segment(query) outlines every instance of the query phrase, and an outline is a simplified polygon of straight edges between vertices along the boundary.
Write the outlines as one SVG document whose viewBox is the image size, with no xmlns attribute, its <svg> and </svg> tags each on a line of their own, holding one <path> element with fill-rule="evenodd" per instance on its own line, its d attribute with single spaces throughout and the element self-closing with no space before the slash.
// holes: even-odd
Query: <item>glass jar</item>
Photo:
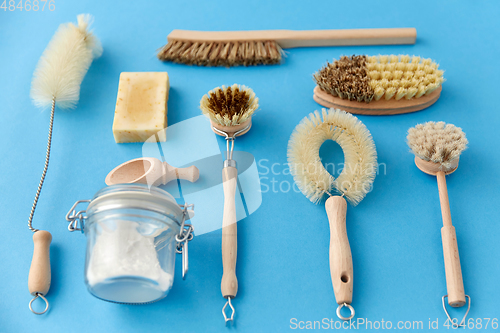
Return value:
<svg viewBox="0 0 500 333">
<path fill-rule="evenodd" d="M 183 235 L 184 221 L 195 214 L 191 211 L 178 205 L 172 195 L 158 188 L 140 184 L 120 184 L 104 188 L 97 192 L 92 200 L 77 201 L 66 217 L 70 222 L 69 230 L 83 230 L 87 239 L 87 246 L 85 266 L 85 282 L 90 293 L 103 300 L 121 303 L 145 303 L 157 301 L 165 297 L 171 288 L 173 283 L 177 243 Z M 76 206 L 81 202 L 89 202 L 86 211 L 76 212 Z M 193 229 L 187 224 L 189 234 Z M 79 220 L 80 228 L 76 227 Z"/>
</svg>

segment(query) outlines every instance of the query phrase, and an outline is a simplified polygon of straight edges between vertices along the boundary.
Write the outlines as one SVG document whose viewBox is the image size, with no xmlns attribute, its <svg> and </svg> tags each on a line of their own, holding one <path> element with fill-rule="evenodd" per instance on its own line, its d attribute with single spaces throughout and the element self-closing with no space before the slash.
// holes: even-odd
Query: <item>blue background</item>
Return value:
<svg viewBox="0 0 500 333">
<path fill-rule="evenodd" d="M 181 1 L 55 1 L 55 11 L 0 11 L 0 99 L 1 103 L 0 216 L 2 239 L 0 243 L 0 332 L 123 332 L 152 331 L 177 332 L 212 331 L 269 332 L 290 330 L 290 318 L 306 321 L 334 318 L 336 305 L 330 279 L 328 260 L 329 229 L 324 206 L 311 204 L 301 193 L 264 192 L 262 205 L 254 214 L 239 222 L 238 264 L 239 292 L 234 302 L 237 312 L 235 325 L 225 328 L 222 316 L 220 230 L 200 236 L 190 245 L 190 275 L 186 281 L 181 280 L 179 260 L 174 286 L 166 300 L 146 306 L 117 305 L 97 300 L 86 291 L 83 281 L 85 236 L 67 232 L 64 216 L 75 200 L 90 197 L 103 186 L 106 174 L 121 162 L 141 156 L 141 144 L 116 145 L 111 132 L 119 75 L 123 71 L 168 71 L 170 78 L 169 125 L 199 115 L 199 100 L 208 90 L 223 84 L 241 83 L 253 88 L 261 102 L 252 130 L 237 142 L 237 150 L 251 152 L 263 167 L 276 163 L 277 174 L 262 175 L 264 184 L 291 182 L 291 176 L 283 174 L 288 138 L 301 118 L 320 107 L 312 100 L 312 74 L 328 60 L 350 54 L 413 54 L 435 59 L 445 71 L 444 91 L 436 104 L 423 111 L 405 115 L 381 117 L 359 116 L 373 134 L 380 162 L 386 165 L 386 172 L 377 176 L 373 191 L 356 207 L 348 207 L 347 222 L 355 269 L 353 303 L 357 317 L 375 321 L 422 321 L 427 330 L 429 319 L 438 320 L 441 329 L 446 318 L 440 302 L 446 291 L 440 232 L 441 220 L 436 181 L 418 170 L 405 142 L 406 130 L 419 122 L 444 120 L 463 128 L 471 144 L 462 155 L 459 170 L 447 178 L 453 221 L 457 231 L 465 290 L 473 298 L 469 318 L 499 318 L 499 261 L 498 148 L 498 99 L 499 5 L 493 1 L 422 1 L 416 2 L 374 1 L 255 1 L 251 2 Z M 33 244 L 26 223 L 43 165 L 49 116 L 34 107 L 29 98 L 30 83 L 37 60 L 60 23 L 77 20 L 75 15 L 88 12 L 95 16 L 94 28 L 104 47 L 104 55 L 93 63 L 82 85 L 80 102 L 76 111 L 56 111 L 52 160 L 34 221 L 35 227 L 48 230 L 54 235 L 51 250 L 53 281 L 49 296 L 51 312 L 39 317 L 29 313 L 27 279 Z M 242 68 L 204 68 L 162 63 L 155 58 L 155 50 L 164 44 L 171 29 L 218 30 L 372 28 L 382 27 L 417 27 L 417 44 L 409 46 L 333 47 L 292 49 L 281 66 Z M 341 149 L 332 145 L 321 153 L 327 160 L 341 162 Z M 452 312 L 457 316 L 464 314 L 464 308 Z"/>
</svg>

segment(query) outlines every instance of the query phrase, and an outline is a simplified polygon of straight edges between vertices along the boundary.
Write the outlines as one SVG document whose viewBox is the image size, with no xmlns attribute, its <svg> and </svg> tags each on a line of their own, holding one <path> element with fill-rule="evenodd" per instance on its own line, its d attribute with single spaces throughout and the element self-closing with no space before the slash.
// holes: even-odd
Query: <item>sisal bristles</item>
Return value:
<svg viewBox="0 0 500 333">
<path fill-rule="evenodd" d="M 246 66 L 264 64 L 280 64 L 283 52 L 280 46 L 275 41 L 252 41 L 248 42 L 244 41 L 236 42 L 193 42 L 177 40 L 173 40 L 168 42 L 163 48 L 161 48 L 157 55 L 160 60 L 186 64 L 190 65 L 209 66 L 224 66 L 228 67 L 241 65 Z"/>
<path fill-rule="evenodd" d="M 442 122 L 431 122 L 423 124 L 419 124 L 414 127 L 409 129 L 407 138 L 407 142 L 413 153 L 420 158 L 424 160 L 439 164 L 445 169 L 449 169 L 453 163 L 467 147 L 468 141 L 464 133 L 460 128 L 453 125 Z"/>
<path fill-rule="evenodd" d="M 214 122 L 224 126 L 233 126 L 240 125 L 251 117 L 258 107 L 258 99 L 252 89 L 242 85 L 235 84 L 229 87 L 224 86 L 213 89 L 208 94 L 203 96 L 200 102 L 200 106 L 202 113 L 208 117 Z"/>
<path fill-rule="evenodd" d="M 377 166 L 377 157 L 375 145 L 370 133 L 364 124 L 354 116 L 341 110 L 335 109 L 323 109 L 321 113 L 316 111 L 303 119 L 296 127 L 289 140 L 287 153 L 289 166 L 295 182 L 304 195 L 313 203 L 319 203 L 325 195 L 336 191 L 341 194 L 353 205 L 357 205 L 371 189 L 372 184 L 376 174 Z M 334 140 L 340 145 L 344 153 L 344 167 L 337 179 L 330 175 L 321 162 L 319 155 L 319 149 L 326 140 Z"/>
<path fill-rule="evenodd" d="M 370 102 L 374 95 L 374 91 L 370 85 L 370 81 L 365 64 L 367 60 L 365 56 L 344 57 L 339 60 L 329 63 L 318 72 L 313 75 L 314 80 L 319 87 L 333 96 L 339 97 L 343 99 L 354 100 L 361 102 Z"/>
<path fill-rule="evenodd" d="M 73 23 L 61 24 L 42 55 L 38 63 L 33 76 L 30 95 L 35 105 L 39 107 L 47 107 L 51 105 L 53 99 L 56 99 L 56 105 L 61 108 L 74 108 L 79 100 L 80 88 L 81 83 L 93 59 L 102 55 L 102 48 L 100 42 L 92 33 L 89 28 L 93 18 L 87 14 L 82 14 L 77 17 L 78 25 L 74 25 Z"/>
<path fill-rule="evenodd" d="M 377 101 L 381 99 L 388 100 L 392 99 L 396 100 L 418 98 L 433 92 L 444 82 L 443 71 L 438 70 L 438 65 L 430 59 L 423 59 L 406 55 L 380 55 L 378 56 L 354 56 L 348 57 L 344 56 L 332 63 L 328 63 L 313 76 L 315 81 L 321 89 L 335 97 L 362 102 Z"/>
</svg>

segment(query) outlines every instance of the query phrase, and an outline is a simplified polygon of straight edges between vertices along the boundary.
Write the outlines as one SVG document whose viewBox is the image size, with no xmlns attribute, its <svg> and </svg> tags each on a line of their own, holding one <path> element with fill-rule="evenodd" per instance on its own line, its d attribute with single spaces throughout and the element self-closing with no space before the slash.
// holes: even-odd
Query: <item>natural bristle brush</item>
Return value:
<svg viewBox="0 0 500 333">
<path fill-rule="evenodd" d="M 444 81 L 443 71 L 438 69 L 438 64 L 432 60 L 415 56 L 403 55 L 388 55 L 370 56 L 361 55 L 349 57 L 344 56 L 339 59 L 327 64 L 312 76 L 317 85 L 314 90 L 314 100 L 321 105 L 330 108 L 338 108 L 354 114 L 377 115 L 391 115 L 418 111 L 428 107 L 437 101 L 441 92 L 441 86 Z"/>
<path fill-rule="evenodd" d="M 241 136 L 249 131 L 252 124 L 251 117 L 258 107 L 258 99 L 250 88 L 235 84 L 229 87 L 224 86 L 213 89 L 201 99 L 200 106 L 202 113 L 210 119 L 212 130 L 217 134 L 225 137 L 227 144 L 227 156 L 224 162 L 222 174 L 224 197 L 224 205 L 222 235 L 222 245 L 223 275 L 221 283 L 222 296 L 228 299 L 222 310 L 223 315 L 226 322 L 234 320 L 235 309 L 231 303 L 238 291 L 238 282 L 236 277 L 237 241 L 237 234 L 235 198 L 237 183 L 237 173 L 236 162 L 233 158 L 234 141 L 237 136 Z M 232 311 L 231 315 L 228 319 L 225 310 L 228 304 Z"/>
<path fill-rule="evenodd" d="M 422 171 L 437 178 L 443 225 L 441 230 L 447 288 L 447 295 L 442 297 L 443 308 L 448 318 L 456 326 L 463 326 L 470 307 L 470 297 L 465 295 L 456 235 L 455 228 L 452 223 L 445 176 L 452 173 L 457 169 L 460 155 L 467 147 L 468 142 L 463 131 L 454 125 L 441 122 L 428 122 L 409 129 L 407 139 L 408 144 L 415 156 L 415 164 Z M 466 304 L 466 298 L 469 298 L 469 307 L 462 320 L 458 325 L 451 320 L 445 305 L 445 298 L 448 298 L 448 304 L 453 307 L 460 307 Z"/>
<path fill-rule="evenodd" d="M 50 259 L 49 248 L 52 237 L 50 233 L 33 228 L 32 222 L 36 207 L 49 164 L 54 116 L 56 106 L 62 109 L 74 108 L 79 100 L 80 85 L 93 59 L 102 53 L 101 45 L 98 39 L 93 35 L 89 29 L 92 20 L 91 16 L 82 14 L 77 16 L 78 24 L 69 23 L 60 25 L 41 57 L 35 70 L 31 87 L 31 98 L 36 106 L 44 108 L 51 107 L 50 121 L 46 157 L 43 172 L 29 217 L 28 224 L 29 229 L 33 231 L 34 251 L 28 279 L 29 291 L 34 297 L 29 304 L 30 310 L 36 314 L 43 314 L 48 310 L 49 304 L 45 296 L 49 290 L 51 282 Z M 32 302 L 40 296 L 46 303 L 45 311 L 39 312 L 32 309 Z"/>
<path fill-rule="evenodd" d="M 352 256 L 346 230 L 346 212 L 347 208 L 346 199 L 355 207 L 370 190 L 377 171 L 377 157 L 375 145 L 370 133 L 364 124 L 354 116 L 341 110 L 331 109 L 327 110 L 323 109 L 321 113 L 316 111 L 303 119 L 295 129 L 288 143 L 288 162 L 295 182 L 306 197 L 312 202 L 317 204 L 327 195 L 325 206 L 330 226 L 330 265 L 331 277 L 336 300 L 339 305 L 336 312 L 338 317 L 343 320 L 351 320 L 354 316 L 355 312 L 352 306 L 353 278 Z M 321 161 L 319 154 L 320 147 L 327 140 L 332 140 L 338 143 L 344 152 L 344 167 L 341 173 L 336 179 L 326 170 Z M 351 313 L 349 317 L 343 317 L 340 312 L 343 306 L 348 307 Z"/>
<path fill-rule="evenodd" d="M 212 66 L 229 66 L 269 64 L 279 64 L 282 59 L 283 48 L 323 46 L 372 45 L 405 44 L 414 44 L 416 39 L 416 28 L 389 28 L 385 29 L 322 30 L 301 31 L 285 30 L 241 31 L 223 31 L 219 32 L 201 31 L 174 30 L 167 36 L 168 42 L 157 54 L 160 60 L 193 65 Z"/>
</svg>

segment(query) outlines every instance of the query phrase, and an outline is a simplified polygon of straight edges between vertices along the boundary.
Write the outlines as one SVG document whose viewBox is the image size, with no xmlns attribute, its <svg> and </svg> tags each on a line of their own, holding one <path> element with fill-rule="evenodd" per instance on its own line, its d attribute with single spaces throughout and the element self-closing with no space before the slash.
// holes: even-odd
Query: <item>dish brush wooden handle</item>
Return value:
<svg viewBox="0 0 500 333">
<path fill-rule="evenodd" d="M 283 48 L 322 46 L 368 45 L 407 44 L 414 44 L 416 39 L 416 28 L 385 28 L 383 29 L 362 29 L 340 30 L 312 30 L 306 31 L 284 30 L 240 31 L 209 32 L 203 31 L 173 30 L 168 37 L 168 41 L 178 40 L 196 42 L 227 42 L 270 41 L 275 41 Z"/>
<path fill-rule="evenodd" d="M 350 305 L 352 301 L 353 285 L 353 271 L 352 256 L 346 230 L 346 215 L 347 205 L 345 199 L 339 196 L 333 196 L 326 200 L 325 207 L 329 219 L 330 229 L 330 250 L 329 248 L 331 278 L 337 303 L 340 304 L 346 303 Z"/>
<path fill-rule="evenodd" d="M 224 199 L 223 225 L 222 230 L 222 249 L 223 275 L 221 283 L 221 291 L 224 298 L 230 297 L 233 298 L 236 296 L 238 288 L 238 282 L 235 274 L 237 254 L 237 230 L 236 217 L 235 200 L 237 180 L 237 169 L 233 167 L 225 167 L 222 172 Z"/>
<path fill-rule="evenodd" d="M 442 170 L 436 173 L 438 185 L 440 202 L 443 221 L 443 226 L 441 230 L 445 268 L 447 288 L 448 298 L 449 305 L 453 307 L 462 307 L 466 302 L 462 275 L 456 235 L 455 229 L 452 224 L 445 174 Z"/>
<path fill-rule="evenodd" d="M 47 231 L 40 230 L 35 232 L 33 236 L 34 248 L 33 256 L 29 273 L 28 283 L 29 291 L 34 297 L 36 293 L 43 295 L 46 295 L 50 289 L 51 281 L 50 254 L 50 245 L 52 238 L 51 234 Z"/>
</svg>

